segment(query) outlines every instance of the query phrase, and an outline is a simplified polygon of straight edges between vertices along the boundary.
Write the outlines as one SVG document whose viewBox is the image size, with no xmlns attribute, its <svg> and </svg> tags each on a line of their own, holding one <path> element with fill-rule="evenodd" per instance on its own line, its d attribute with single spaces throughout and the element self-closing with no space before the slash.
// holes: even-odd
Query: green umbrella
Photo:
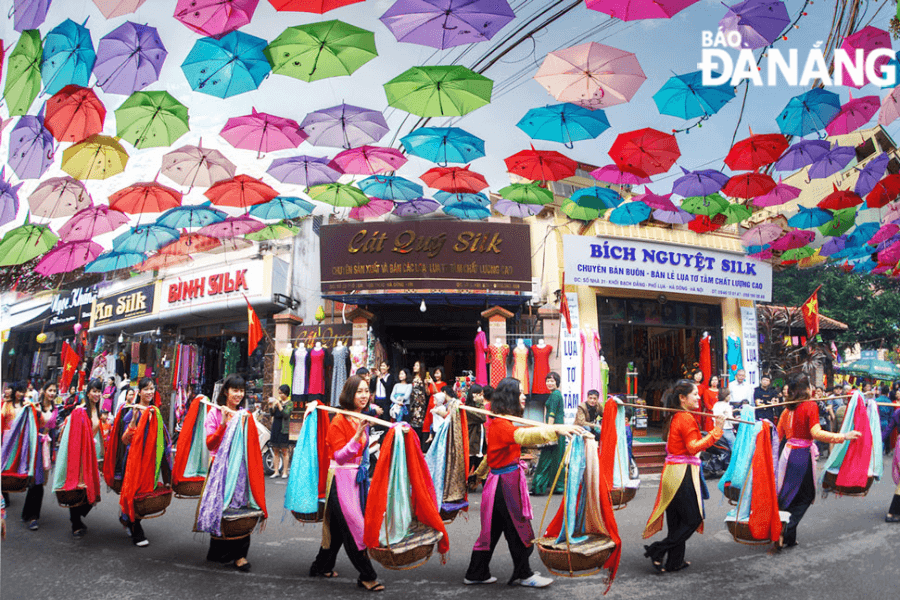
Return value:
<svg viewBox="0 0 900 600">
<path fill-rule="evenodd" d="M 741 204 L 732 203 L 728 204 L 723 212 L 727 217 L 725 224 L 733 224 L 738 223 L 747 219 L 752 216 L 752 210 Z"/>
<path fill-rule="evenodd" d="M 117 129 L 117 136 L 128 141 L 138 149 L 168 146 L 188 131 L 188 109 L 166 91 L 142 91 L 133 93 L 115 112 Z"/>
<path fill-rule="evenodd" d="M 310 197 L 317 201 L 329 204 L 336 207 L 353 207 L 362 206 L 368 203 L 369 199 L 362 191 L 357 188 L 347 184 L 333 183 L 314 186 L 308 192 Z"/>
<path fill-rule="evenodd" d="M 706 196 L 694 196 L 686 198 L 682 201 L 681 208 L 687 212 L 696 215 L 703 215 L 709 217 L 725 212 L 729 205 L 728 201 L 718 193 L 714 193 Z"/>
<path fill-rule="evenodd" d="M 8 73 L 3 96 L 8 106 L 10 116 L 25 115 L 41 89 L 41 74 L 40 69 L 42 58 L 42 50 L 41 39 L 39 30 L 32 29 L 23 31 L 8 60 Z"/>
<path fill-rule="evenodd" d="M 462 66 L 422 66 L 411 68 L 383 85 L 390 105 L 421 117 L 454 116 L 462 116 L 490 102 L 493 85 L 493 81 Z"/>
<path fill-rule="evenodd" d="M 833 219 L 818 228 L 822 235 L 827 236 L 839 236 L 843 234 L 855 225 L 856 211 L 856 207 L 849 208 L 833 211 Z"/>
<path fill-rule="evenodd" d="M 584 221 L 590 221 L 602 217 L 608 209 L 599 210 L 599 209 L 582 206 L 577 203 L 570 200 L 571 199 L 565 199 L 560 208 L 561 211 L 573 219 Z"/>
<path fill-rule="evenodd" d="M 844 365 L 836 365 L 835 370 L 842 373 L 885 380 L 895 380 L 900 378 L 900 369 L 892 362 L 870 358 L 866 358 Z"/>
<path fill-rule="evenodd" d="M 282 239 L 299 234 L 300 229 L 286 222 L 283 221 L 269 225 L 258 231 L 244 235 L 244 238 L 253 241 L 260 241 Z"/>
<path fill-rule="evenodd" d="M 807 246 L 788 250 L 782 253 L 780 257 L 782 261 L 800 261 L 801 259 L 810 257 L 815 254 L 815 250 Z"/>
<path fill-rule="evenodd" d="M 287 28 L 264 49 L 264 53 L 272 67 L 273 72 L 309 82 L 330 77 L 350 75 L 364 64 L 377 56 L 373 32 L 336 20 L 332 20 Z"/>
<path fill-rule="evenodd" d="M 48 226 L 29 224 L 26 219 L 25 224 L 8 231 L 0 243 L 0 266 L 10 266 L 22 264 L 47 252 L 58 242 L 58 236 L 51 231 Z"/>
<path fill-rule="evenodd" d="M 545 205 L 553 201 L 553 193 L 549 189 L 543 188 L 535 184 L 514 183 L 499 190 L 499 194 L 504 198 L 521 204 L 536 205 Z"/>
</svg>

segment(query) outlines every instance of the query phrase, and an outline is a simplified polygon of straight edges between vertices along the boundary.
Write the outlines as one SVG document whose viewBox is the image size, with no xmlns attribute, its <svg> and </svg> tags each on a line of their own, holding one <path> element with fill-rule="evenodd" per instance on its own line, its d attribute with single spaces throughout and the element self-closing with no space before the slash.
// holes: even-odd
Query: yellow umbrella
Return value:
<svg viewBox="0 0 900 600">
<path fill-rule="evenodd" d="M 65 150 L 63 154 L 62 169 L 77 179 L 105 179 L 123 172 L 128 160 L 128 154 L 119 142 L 117 138 L 95 134 Z"/>
<path fill-rule="evenodd" d="M 802 269 L 805 268 L 810 268 L 827 262 L 828 258 L 820 254 L 820 249 L 816 249 L 815 253 L 813 255 L 803 258 L 798 262 L 797 267 Z"/>
</svg>

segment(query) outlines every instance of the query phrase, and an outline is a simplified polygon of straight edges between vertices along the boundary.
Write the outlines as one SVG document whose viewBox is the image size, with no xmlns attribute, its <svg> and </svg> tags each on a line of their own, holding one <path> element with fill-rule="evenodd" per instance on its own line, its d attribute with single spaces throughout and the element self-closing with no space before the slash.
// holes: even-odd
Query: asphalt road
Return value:
<svg viewBox="0 0 900 600">
<path fill-rule="evenodd" d="M 209 537 L 190 533 L 197 501 L 175 499 L 164 517 L 144 522 L 150 547 L 134 548 L 117 521 L 117 496 L 109 491 L 85 521 L 89 532 L 81 541 L 71 537 L 67 511 L 58 507 L 52 494 L 46 494 L 40 529 L 31 533 L 19 519 L 23 496 L 14 493 L 8 513 L 8 534 L 0 549 L 0 595 L 3 600 L 32 599 L 160 599 L 173 600 L 231 598 L 254 599 L 359 597 L 365 593 L 355 586 L 355 572 L 342 552 L 336 566 L 340 576 L 333 580 L 311 579 L 305 576 L 319 546 L 320 525 L 301 525 L 282 509 L 284 485 L 281 480 L 267 480 L 267 502 L 271 513 L 266 530 L 253 536 L 249 558 L 253 566 L 250 574 L 204 561 Z M 797 547 L 772 556 L 764 548 L 735 544 L 722 523 L 728 508 L 716 489 L 707 504 L 706 534 L 691 537 L 686 558 L 694 563 L 688 571 L 658 576 L 643 555 L 642 530 L 655 498 L 658 479 L 646 480 L 633 503 L 616 513 L 623 544 L 621 567 L 607 598 L 677 599 L 682 598 L 789 598 L 793 600 L 842 598 L 897 598 L 900 591 L 900 525 L 884 523 L 884 515 L 895 486 L 888 480 L 875 484 L 867 498 L 818 498 L 800 526 Z M 599 576 L 572 579 L 560 577 L 549 588 L 539 591 L 504 585 L 512 569 L 509 555 L 502 540 L 491 567 L 501 582 L 488 586 L 463 586 L 462 580 L 479 527 L 477 511 L 481 494 L 474 494 L 469 518 L 460 517 L 447 528 L 452 542 L 447 564 L 442 565 L 436 555 L 423 567 L 408 571 L 391 571 L 375 565 L 388 590 L 381 597 L 426 598 L 512 598 L 527 595 L 565 599 L 597 598 L 605 588 Z M 545 505 L 545 498 L 533 498 L 536 530 Z M 531 567 L 546 573 L 535 552 Z"/>
</svg>

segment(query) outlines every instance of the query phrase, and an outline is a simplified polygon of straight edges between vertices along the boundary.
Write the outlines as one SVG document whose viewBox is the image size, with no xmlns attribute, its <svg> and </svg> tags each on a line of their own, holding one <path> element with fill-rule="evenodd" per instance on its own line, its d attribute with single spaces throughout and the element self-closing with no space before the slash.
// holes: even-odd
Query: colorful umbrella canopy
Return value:
<svg viewBox="0 0 900 600">
<path fill-rule="evenodd" d="M 841 110 L 840 97 L 836 93 L 820 88 L 815 88 L 792 98 L 776 119 L 780 130 L 785 135 L 804 136 L 811 133 L 823 130 Z"/>
<path fill-rule="evenodd" d="M 826 155 L 830 150 L 830 143 L 825 140 L 801 140 L 787 149 L 774 165 L 774 169 L 778 171 L 795 171 L 812 164 L 817 160 Z"/>
<path fill-rule="evenodd" d="M 900 233 L 900 225 L 893 223 L 888 223 L 881 226 L 875 234 L 870 239 L 868 243 L 872 245 L 877 245 L 891 238 Z"/>
<path fill-rule="evenodd" d="M 381 112 L 346 104 L 342 104 L 330 108 L 312 112 L 305 117 L 300 126 L 303 131 L 308 137 L 310 143 L 317 146 L 334 147 L 348 149 L 354 147 L 376 142 L 382 138 L 390 130 Z"/>
<path fill-rule="evenodd" d="M 252 216 L 261 219 L 271 220 L 276 219 L 280 220 L 297 218 L 311 214 L 315 207 L 312 203 L 298 197 L 291 197 L 279 196 L 265 203 L 256 205 L 250 208 L 249 213 Z"/>
<path fill-rule="evenodd" d="M 586 0 L 587 8 L 606 14 L 623 21 L 650 19 L 666 19 L 670 18 L 685 8 L 697 2 L 697 0 Z"/>
<path fill-rule="evenodd" d="M 785 6 L 781 0 L 746 0 L 730 7 L 726 14 L 719 22 L 719 27 L 726 35 L 733 31 L 739 33 L 741 37 L 741 47 L 753 49 L 766 47 L 776 40 L 790 23 L 790 19 Z"/>
<path fill-rule="evenodd" d="M 132 228 L 116 237 L 113 241 L 113 252 L 135 252 L 140 253 L 153 252 L 165 245 L 179 238 L 179 232 L 171 228 L 156 224 L 150 224 Z"/>
<path fill-rule="evenodd" d="M 637 195 L 632 198 L 633 201 L 643 203 L 653 209 L 657 209 L 674 211 L 677 208 L 671 199 L 672 194 L 660 195 L 654 193 L 645 187 L 646 192 L 642 194 Z"/>
<path fill-rule="evenodd" d="M 138 182 L 120 190 L 109 196 L 109 205 L 111 209 L 131 214 L 150 213 L 160 213 L 172 208 L 180 206 L 182 202 L 182 196 L 181 192 L 154 182 Z"/>
<path fill-rule="evenodd" d="M 819 249 L 819 254 L 822 256 L 829 257 L 845 249 L 847 242 L 847 235 L 841 235 L 839 236 L 833 237 L 825 242 Z"/>
<path fill-rule="evenodd" d="M 475 204 L 481 207 L 490 207 L 490 201 L 486 195 L 482 193 L 455 192 L 439 191 L 435 193 L 435 199 L 443 205 L 445 205 L 456 202 L 462 202 Z"/>
<path fill-rule="evenodd" d="M 721 189 L 722 193 L 732 197 L 748 199 L 763 195 L 769 192 L 775 188 L 776 184 L 769 175 L 752 172 L 750 173 L 742 173 L 731 177 L 726 185 Z"/>
<path fill-rule="evenodd" d="M 183 233 L 179 238 L 163 246 L 159 250 L 159 254 L 168 255 L 187 255 L 200 253 L 209 251 L 221 245 L 221 241 L 219 239 L 197 233 Z"/>
<path fill-rule="evenodd" d="M 103 249 L 98 243 L 88 240 L 83 241 L 61 242 L 49 252 L 43 256 L 36 266 L 35 271 L 40 274 L 46 276 L 62 273 L 68 273 L 85 265 L 99 256 Z"/>
<path fill-rule="evenodd" d="M 880 181 L 891 158 L 886 153 L 882 153 L 867 162 L 860 172 L 854 185 L 854 191 L 861 196 L 865 196 L 874 189 L 875 185 Z"/>
<path fill-rule="evenodd" d="M 350 185 L 338 183 L 332 183 L 314 186 L 309 189 L 309 193 L 310 197 L 317 201 L 329 204 L 335 207 L 354 207 L 363 205 L 369 202 L 369 198 L 359 189 Z"/>
<path fill-rule="evenodd" d="M 543 209 L 539 205 L 525 204 L 501 198 L 494 205 L 494 210 L 499 213 L 511 217 L 524 218 L 535 215 Z"/>
<path fill-rule="evenodd" d="M 146 0 L 93 0 L 94 3 L 104 16 L 108 19 L 110 19 L 132 13 L 142 6 Z"/>
<path fill-rule="evenodd" d="M 261 241 L 287 238 L 292 237 L 300 233 L 300 229 L 286 222 L 281 222 L 268 225 L 259 231 L 245 235 L 245 239 L 253 241 Z"/>
<path fill-rule="evenodd" d="M 398 41 L 432 47 L 441 50 L 456 46 L 481 42 L 491 39 L 498 31 L 515 18 L 515 14 L 506 0 L 468 0 L 461 2 L 457 0 L 398 0 L 379 18 Z"/>
<path fill-rule="evenodd" d="M 138 271 L 147 271 L 160 270 L 181 264 L 192 262 L 193 258 L 188 255 L 181 255 L 156 253 L 140 263 L 134 266 L 134 269 Z"/>
<path fill-rule="evenodd" d="M 702 85 L 702 71 L 697 71 L 685 74 L 673 76 L 653 95 L 653 99 L 656 104 L 660 114 L 673 116 L 685 119 L 691 119 L 699 117 L 708 117 L 716 113 L 735 97 L 734 88 L 729 84 L 710 86 Z"/>
<path fill-rule="evenodd" d="M 640 185 L 650 183 L 650 178 L 640 174 L 626 170 L 615 164 L 601 166 L 590 173 L 593 178 L 599 181 L 620 185 Z"/>
<path fill-rule="evenodd" d="M 826 132 L 830 135 L 842 135 L 856 130 L 867 123 L 878 112 L 880 105 L 880 98 L 876 95 L 852 99 L 841 107 L 840 111 L 826 127 Z"/>
<path fill-rule="evenodd" d="M 337 20 L 331 20 L 287 28 L 264 49 L 264 53 L 270 64 L 274 73 L 284 75 L 309 82 L 331 77 L 348 76 L 377 56 L 374 33 Z"/>
<path fill-rule="evenodd" d="M 724 212 L 728 208 L 729 204 L 727 200 L 717 193 L 713 193 L 705 196 L 695 196 L 684 198 L 681 204 L 680 208 L 695 215 L 702 215 L 711 217 Z"/>
<path fill-rule="evenodd" d="M 680 150 L 674 136 L 651 128 L 644 128 L 619 134 L 608 152 L 609 155 L 620 169 L 632 172 L 646 177 L 667 172 L 680 156 Z"/>
<path fill-rule="evenodd" d="M 533 181 L 537 180 L 544 181 L 556 181 L 574 175 L 577 169 L 577 163 L 560 153 L 555 151 L 536 150 L 533 146 L 529 149 L 521 151 L 504 159 L 508 172 Z"/>
<path fill-rule="evenodd" d="M 855 56 L 855 51 L 861 48 L 864 60 L 868 61 L 868 55 L 874 51 L 880 49 L 891 50 L 892 45 L 890 35 L 887 31 L 870 26 L 866 26 L 843 40 L 841 46 L 851 57 Z M 868 83 L 864 76 L 858 82 L 854 82 L 849 72 L 844 69 L 842 65 L 836 65 L 833 80 L 835 85 L 844 85 L 859 89 Z M 873 63 L 875 73 L 881 73 L 881 69 L 891 60 L 888 56 L 880 56 Z"/>
<path fill-rule="evenodd" d="M 491 213 L 491 209 L 487 206 L 475 201 L 467 199 L 463 199 L 450 201 L 443 203 L 442 209 L 444 213 L 461 219 L 472 220 L 478 220 L 488 218 Z"/>
<path fill-rule="evenodd" d="M 222 221 L 205 226 L 198 231 L 199 234 L 217 238 L 231 238 L 255 232 L 264 228 L 265 224 L 247 215 L 242 215 L 234 217 L 229 217 Z"/>
<path fill-rule="evenodd" d="M 197 40 L 181 66 L 183 72 L 192 89 L 219 98 L 227 98 L 257 89 L 271 69 L 263 49 L 267 46 L 264 39 L 237 31 L 233 31 L 220 39 L 209 37 Z"/>
<path fill-rule="evenodd" d="M 533 139 L 544 140 L 563 143 L 568 147 L 572 148 L 575 141 L 594 139 L 611 127 L 603 110 L 593 111 L 575 104 L 565 103 L 549 106 L 530 109 L 516 125 L 520 129 Z"/>
<path fill-rule="evenodd" d="M 817 208 L 809 208 L 802 206 L 798 206 L 798 212 L 787 220 L 789 226 L 802 229 L 811 229 L 822 225 L 832 220 L 832 213 L 828 211 Z"/>
<path fill-rule="evenodd" d="M 301 144 L 306 137 L 296 121 L 262 112 L 257 112 L 254 106 L 250 115 L 229 118 L 219 134 L 236 148 L 242 149 L 255 150 L 258 157 L 267 152 L 291 148 L 295 148 Z"/>
<path fill-rule="evenodd" d="M 568 199 L 564 199 L 560 206 L 560 210 L 572 219 L 584 221 L 591 221 L 600 217 L 607 211 L 582 206 Z"/>
<path fill-rule="evenodd" d="M 167 56 L 167 51 L 161 41 L 156 28 L 127 21 L 102 38 L 98 42 L 96 59 L 93 70 L 98 85 L 106 93 L 129 95 L 144 88 L 158 80 L 160 72 Z"/>
<path fill-rule="evenodd" d="M 533 205 L 545 205 L 553 201 L 553 192 L 534 183 L 515 183 L 500 189 L 498 193 L 505 199 L 522 204 Z"/>
<path fill-rule="evenodd" d="M 622 196 L 617 192 L 608 188 L 597 186 L 593 186 L 585 188 L 580 188 L 571 194 L 570 200 L 583 207 L 603 210 L 618 207 L 623 201 Z"/>
<path fill-rule="evenodd" d="M 106 109 L 92 89 L 73 85 L 68 85 L 47 100 L 46 107 L 45 125 L 54 138 L 62 142 L 76 143 L 90 136 L 102 132 L 106 113 Z"/>
<path fill-rule="evenodd" d="M 847 237 L 847 246 L 865 247 L 871 240 L 871 239 L 880 228 L 879 223 L 863 223 L 857 225 L 854 231 Z"/>
<path fill-rule="evenodd" d="M 62 226 L 59 231 L 60 239 L 66 242 L 91 240 L 102 234 L 111 232 L 129 222 L 128 216 L 119 211 L 113 210 L 104 204 L 99 206 L 90 206 L 79 211 Z"/>
<path fill-rule="evenodd" d="M 420 177 L 429 187 L 452 193 L 474 193 L 486 188 L 490 185 L 481 174 L 469 170 L 469 164 L 464 167 L 435 167 L 425 172 Z"/>
<path fill-rule="evenodd" d="M 21 183 L 15 186 L 5 179 L 5 166 L 0 169 L 0 226 L 15 220 L 19 207 L 18 190 L 23 184 Z"/>
<path fill-rule="evenodd" d="M 677 207 L 675 210 L 669 210 L 657 209 L 653 210 L 652 215 L 653 218 L 658 221 L 670 224 L 685 224 L 689 223 L 694 219 L 694 215 Z"/>
<path fill-rule="evenodd" d="M 14 21 L 14 30 L 20 32 L 27 29 L 36 29 L 43 23 L 45 19 L 52 0 L 18 0 L 14 3 L 9 16 L 12 16 Z"/>
<path fill-rule="evenodd" d="M 222 221 L 228 217 L 226 213 L 214 208 L 209 203 L 205 203 L 201 205 L 183 205 L 174 207 L 169 209 L 155 220 L 155 224 L 161 225 L 175 229 L 196 228 Z"/>
<path fill-rule="evenodd" d="M 885 127 L 900 117 L 900 86 L 893 89 L 882 101 L 881 107 L 879 111 L 878 123 Z"/>
<path fill-rule="evenodd" d="M 259 0 L 178 0 L 173 16 L 179 21 L 192 30 L 204 36 L 220 37 L 250 23 Z"/>
<path fill-rule="evenodd" d="M 395 201 L 407 201 L 422 197 L 423 193 L 423 187 L 407 179 L 397 176 L 375 175 L 359 181 L 358 186 L 370 197 L 380 198 Z"/>
<path fill-rule="evenodd" d="M 368 146 L 362 146 L 345 150 L 336 155 L 332 161 L 340 170 L 347 174 L 371 175 L 381 173 L 394 172 L 407 162 L 407 158 L 398 149 Z"/>
<path fill-rule="evenodd" d="M 806 246 L 792 249 L 783 252 L 780 258 L 782 264 L 794 264 L 805 258 L 812 256 L 815 252 L 812 248 Z"/>
<path fill-rule="evenodd" d="M 390 200 L 378 198 L 370 198 L 370 201 L 365 205 L 353 207 L 350 211 L 348 215 L 350 219 L 358 220 L 362 221 L 368 219 L 374 219 L 389 213 L 394 209 L 394 203 Z"/>
<path fill-rule="evenodd" d="M 8 71 L 3 96 L 8 108 L 10 116 L 22 115 L 26 114 L 41 88 L 41 66 L 43 54 L 40 31 L 33 29 L 23 31 L 15 47 L 9 56 L 7 66 Z"/>
<path fill-rule="evenodd" d="M 365 0 L 269 0 L 270 4 L 278 11 L 287 11 L 306 12 L 319 14 L 323 14 L 331 10 L 364 1 Z"/>
<path fill-rule="evenodd" d="M 187 145 L 167 153 L 163 156 L 161 173 L 180 185 L 209 187 L 221 181 L 234 177 L 237 167 L 219 151 L 198 146 Z"/>
<path fill-rule="evenodd" d="M 883 212 L 882 217 L 882 222 L 887 223 L 897 221 L 900 217 L 900 203 L 893 203 L 888 206 L 887 210 Z"/>
<path fill-rule="evenodd" d="M 84 185 L 80 182 L 70 177 L 59 177 L 44 180 L 38 185 L 28 198 L 30 212 L 35 215 L 47 218 L 55 218 L 74 215 L 75 213 L 91 206 L 92 200 Z M 61 228 L 60 233 L 61 237 L 65 237 Z"/>
<path fill-rule="evenodd" d="M 140 263 L 145 259 L 145 254 L 138 252 L 124 252 L 113 251 L 101 255 L 85 267 L 84 273 L 101 273 L 114 271 L 129 268 Z"/>
<path fill-rule="evenodd" d="M 814 240 L 815 236 L 814 232 L 803 230 L 793 230 L 771 243 L 771 249 L 775 251 L 784 251 L 805 246 Z"/>
<path fill-rule="evenodd" d="M 402 217 L 413 217 L 425 215 L 433 212 L 440 208 L 441 204 L 435 200 L 426 198 L 422 198 L 414 200 L 396 204 L 393 210 L 393 214 Z"/>
<path fill-rule="evenodd" d="M 241 237 L 234 237 L 230 238 L 223 238 L 220 244 L 208 252 L 211 254 L 234 252 L 252 247 L 254 245 L 252 241 Z"/>
<path fill-rule="evenodd" d="M 651 214 L 651 207 L 642 202 L 628 202 L 614 209 L 610 214 L 609 218 L 610 222 L 619 225 L 633 225 L 641 222 L 647 219 Z"/>
<path fill-rule="evenodd" d="M 735 143 L 729 152 L 724 161 L 732 170 L 752 170 L 775 162 L 784 152 L 788 147 L 788 142 L 783 134 L 760 134 L 754 135 L 751 130 L 751 136 Z"/>
<path fill-rule="evenodd" d="M 810 166 L 807 175 L 810 180 L 815 179 L 819 179 L 828 177 L 840 171 L 856 157 L 856 152 L 854 148 L 849 146 L 836 146 Z"/>
<path fill-rule="evenodd" d="M 16 125 L 10 133 L 9 142 L 8 164 L 20 179 L 39 179 L 53 163 L 55 146 L 52 134 L 44 126 L 44 120 L 42 116 L 25 115 L 20 117 Z"/>
<path fill-rule="evenodd" d="M 86 27 L 74 23 L 71 19 L 67 19 L 48 33 L 44 41 L 43 58 L 40 69 L 45 92 L 54 94 L 67 85 L 74 84 L 87 87 L 96 57 L 93 47 L 90 33 Z"/>
<path fill-rule="evenodd" d="M 855 193 L 849 190 L 839 190 L 835 184 L 833 184 L 833 192 L 829 194 L 817 204 L 818 207 L 824 209 L 838 210 L 857 206 L 863 202 L 862 198 Z"/>
<path fill-rule="evenodd" d="M 230 179 L 218 181 L 203 194 L 215 204 L 221 206 L 246 207 L 267 202 L 278 196 L 278 192 L 262 181 L 244 174 L 240 174 Z"/>
<path fill-rule="evenodd" d="M 770 244 L 777 239 L 783 234 L 783 230 L 780 226 L 773 223 L 763 223 L 750 229 L 741 236 L 742 243 L 747 247 L 754 246 L 764 246 Z"/>
<path fill-rule="evenodd" d="M 168 146 L 188 131 L 188 108 L 164 91 L 140 91 L 129 96 L 121 106 L 115 110 L 118 137 L 126 140 L 139 149 L 153 147 Z"/>
<path fill-rule="evenodd" d="M 774 188 L 765 194 L 758 196 L 753 199 L 753 205 L 757 207 L 766 207 L 780 205 L 799 197 L 801 192 L 800 188 L 784 184 L 780 181 Z"/>
<path fill-rule="evenodd" d="M 442 165 L 450 163 L 467 163 L 475 159 L 485 156 L 484 140 L 462 129 L 454 127 L 422 127 L 401 138 L 401 142 L 408 153 Z"/>
<path fill-rule="evenodd" d="M 115 138 L 101 135 L 92 135 L 83 141 L 68 148 L 63 153 L 62 170 L 78 179 L 106 179 L 124 171 L 125 166 L 128 160 L 128 154 Z"/>
<path fill-rule="evenodd" d="M 846 209 L 834 211 L 832 220 L 825 224 L 819 227 L 820 233 L 825 236 L 839 236 L 845 233 L 855 225 L 856 213 L 856 208 L 852 207 Z"/>
<path fill-rule="evenodd" d="M 331 165 L 331 160 L 324 157 L 315 157 L 302 155 L 300 156 L 277 159 L 273 161 L 266 172 L 281 182 L 309 187 L 322 184 L 336 182 L 342 173 Z"/>
<path fill-rule="evenodd" d="M 900 193 L 900 174 L 889 174 L 877 184 L 870 193 L 866 195 L 866 204 L 868 208 L 880 208 L 896 200 Z"/>
<path fill-rule="evenodd" d="M 0 242 L 0 266 L 11 266 L 25 263 L 47 252 L 57 243 L 58 237 L 47 226 L 30 224 L 26 223 L 8 231 Z"/>
<path fill-rule="evenodd" d="M 708 169 L 693 171 L 688 171 L 682 167 L 683 176 L 678 178 L 673 184 L 672 191 L 677 194 L 685 197 L 698 196 L 706 196 L 719 191 L 727 182 L 729 177 L 719 171 Z"/>
<path fill-rule="evenodd" d="M 629 52 L 594 42 L 590 42 L 561 50 L 548 53 L 534 78 L 558 101 L 575 103 L 588 108 L 604 108 L 628 102 L 647 79 L 635 55 Z"/>
<path fill-rule="evenodd" d="M 462 116 L 489 103 L 491 98 L 493 81 L 462 66 L 421 66 L 411 68 L 384 84 L 389 105 L 421 117 Z"/>
</svg>

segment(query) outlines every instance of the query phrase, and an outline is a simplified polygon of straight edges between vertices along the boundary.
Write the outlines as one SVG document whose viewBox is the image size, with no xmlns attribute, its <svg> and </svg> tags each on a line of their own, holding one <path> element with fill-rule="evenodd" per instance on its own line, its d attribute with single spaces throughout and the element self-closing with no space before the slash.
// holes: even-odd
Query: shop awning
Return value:
<svg viewBox="0 0 900 600">
<path fill-rule="evenodd" d="M 527 304 L 531 299 L 531 295 L 487 294 L 440 294 L 400 293 L 323 295 L 323 298 L 352 305 L 363 306 L 417 306 L 424 300 L 428 307 L 453 306 L 459 307 L 486 308 L 496 305 L 517 307 Z"/>
</svg>

